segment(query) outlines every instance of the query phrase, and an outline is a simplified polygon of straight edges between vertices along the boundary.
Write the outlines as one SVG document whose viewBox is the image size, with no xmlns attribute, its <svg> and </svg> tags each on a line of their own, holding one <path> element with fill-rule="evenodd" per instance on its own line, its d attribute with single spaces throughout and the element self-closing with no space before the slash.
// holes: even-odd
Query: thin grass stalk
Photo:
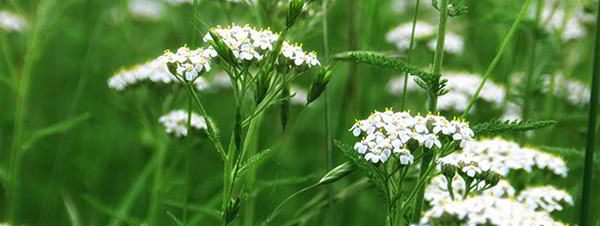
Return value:
<svg viewBox="0 0 600 226">
<path fill-rule="evenodd" d="M 589 104 L 590 106 L 588 114 L 588 127 L 586 149 L 585 153 L 584 166 L 583 185 L 580 221 L 580 225 L 585 226 L 593 224 L 591 221 L 592 211 L 592 192 L 594 164 L 594 157 L 597 122 L 598 101 L 600 78 L 600 6 L 599 4 L 597 13 L 596 30 L 596 37 L 595 48 L 594 63 L 592 79 L 590 100 Z"/>
<path fill-rule="evenodd" d="M 419 10 L 420 0 L 416 0 L 414 12 L 413 11 L 412 25 L 411 36 L 410 41 L 409 48 L 407 52 L 407 62 L 410 63 L 411 61 L 412 55 L 412 51 L 414 47 L 414 39 L 416 27 L 416 23 L 418 18 L 418 14 Z M 402 93 L 402 97 L 401 102 L 400 109 L 402 112 L 405 108 L 405 106 L 407 91 L 407 87 L 408 83 L 409 73 L 405 73 L 404 76 L 404 81 Z"/>
<path fill-rule="evenodd" d="M 191 183 L 190 179 L 190 175 L 191 149 L 189 150 L 184 150 L 185 171 L 184 178 L 184 183 L 183 200 L 184 206 L 188 206 L 188 199 L 190 183 Z M 192 97 L 188 97 L 188 114 L 187 123 L 188 137 L 193 138 L 192 133 L 191 135 L 192 129 L 192 120 L 193 102 Z M 183 225 L 186 225 L 187 222 L 188 208 L 183 208 L 182 221 Z M 189 138 L 189 142 L 193 142 L 193 140 Z M 193 2 L 196 3 L 196 0 Z M 205 116 L 200 116 L 203 117 Z"/>
<path fill-rule="evenodd" d="M 328 88 L 325 92 L 325 119 L 326 141 L 326 172 L 333 168 L 333 129 L 332 120 L 331 97 L 332 99 L 331 93 Z M 323 46 L 324 58 L 328 60 L 329 54 L 329 39 L 328 16 L 328 10 L 329 0 L 323 0 L 322 7 L 322 18 Z M 333 225 L 334 221 L 335 211 L 334 200 L 334 196 L 332 188 L 327 187 L 327 201 L 328 207 L 327 225 Z"/>
<path fill-rule="evenodd" d="M 448 0 L 441 0 L 438 6 L 440 15 L 439 20 L 437 39 L 437 44 L 434 56 L 433 67 L 433 74 L 441 74 L 442 70 L 444 52 L 445 36 L 447 27 L 448 11 Z M 429 168 L 434 158 L 434 154 L 432 150 L 424 151 L 418 180 L 421 184 L 429 178 L 427 174 Z M 417 192 L 413 217 L 412 222 L 415 223 L 419 221 L 423 204 L 424 194 L 425 190 L 423 186 L 419 188 L 415 188 Z M 436 110 L 438 94 L 430 90 L 429 92 L 429 106 L 428 108 L 430 112 L 435 112 Z M 433 86 L 437 86 L 440 78 L 438 79 Z"/>
<path fill-rule="evenodd" d="M 28 102 L 30 82 L 32 74 L 33 63 L 37 58 L 38 54 L 36 48 L 38 43 L 37 41 L 39 32 L 34 31 L 29 43 L 27 52 L 25 58 L 25 62 L 21 76 L 19 78 L 15 73 L 15 82 L 18 82 L 15 98 L 15 106 L 14 125 L 13 129 L 14 133 L 11 145 L 10 153 L 9 174 L 8 202 L 8 222 L 12 224 L 19 225 L 16 220 L 17 214 L 18 187 L 19 183 L 18 178 L 20 166 L 22 158 L 21 153 L 21 145 L 23 141 L 25 131 L 24 126 L 24 120 L 26 115 Z"/>
<path fill-rule="evenodd" d="M 471 98 L 470 102 L 468 106 L 463 113 L 461 117 L 465 118 L 470 110 L 474 105 L 479 96 L 482 89 L 494 69 L 495 69 L 513 36 L 522 20 L 526 15 L 528 11 L 529 6 L 533 0 L 526 0 L 513 24 L 512 25 L 508 33 L 505 37 L 499 49 L 483 76 L 483 78 L 476 92 Z"/>
</svg>

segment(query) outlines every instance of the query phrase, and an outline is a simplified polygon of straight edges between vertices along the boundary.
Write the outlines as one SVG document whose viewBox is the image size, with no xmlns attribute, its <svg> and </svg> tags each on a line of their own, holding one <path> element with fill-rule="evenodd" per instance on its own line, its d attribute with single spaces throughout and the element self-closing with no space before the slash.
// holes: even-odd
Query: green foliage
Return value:
<svg viewBox="0 0 600 226">
<path fill-rule="evenodd" d="M 273 149 L 267 149 L 265 150 L 260 152 L 248 158 L 244 163 L 239 169 L 237 173 L 239 176 L 243 176 L 248 170 L 251 166 L 252 167 L 256 166 L 262 162 L 271 154 L 272 150 Z"/>
<path fill-rule="evenodd" d="M 403 60 L 396 57 L 386 55 L 379 53 L 367 51 L 352 51 L 340 53 L 334 56 L 334 60 L 349 61 L 367 64 L 409 74 L 418 77 L 417 84 L 429 92 L 435 95 L 440 96 L 446 93 L 444 89 L 447 80 L 443 79 L 440 79 L 441 75 L 427 72 Z"/>
<path fill-rule="evenodd" d="M 536 121 L 529 120 L 525 121 L 512 121 L 508 120 L 504 121 L 499 119 L 494 120 L 478 124 L 472 127 L 473 130 L 477 136 L 490 136 L 497 135 L 503 133 L 517 132 L 521 132 L 540 129 L 552 126 L 557 122 L 552 120 Z"/>
<path fill-rule="evenodd" d="M 351 146 L 336 140 L 335 144 L 338 148 L 348 160 L 358 168 L 381 193 L 386 192 L 385 179 L 379 172 L 379 169 L 371 163 L 364 160 Z"/>
</svg>

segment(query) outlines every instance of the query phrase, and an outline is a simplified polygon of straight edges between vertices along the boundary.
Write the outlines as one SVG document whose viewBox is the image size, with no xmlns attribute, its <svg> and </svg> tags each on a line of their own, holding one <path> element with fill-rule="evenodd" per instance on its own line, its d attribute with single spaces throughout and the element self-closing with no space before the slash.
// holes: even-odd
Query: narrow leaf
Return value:
<svg viewBox="0 0 600 226">
<path fill-rule="evenodd" d="M 63 202 L 67 211 L 72 226 L 80 226 L 82 225 L 80 215 L 70 195 L 66 193 L 63 193 L 62 196 Z"/>
<path fill-rule="evenodd" d="M 238 171 L 238 175 L 241 176 L 243 176 L 249 168 L 256 165 L 261 163 L 271 152 L 271 149 L 267 149 L 254 155 L 249 158 L 242 166 Z"/>
<path fill-rule="evenodd" d="M 384 179 L 377 173 L 378 169 L 372 164 L 363 159 L 352 147 L 348 145 L 336 140 L 335 142 L 336 146 L 340 149 L 346 158 L 347 158 L 356 166 L 362 171 L 369 180 L 379 191 L 384 192 L 385 190 L 385 186 Z"/>
<path fill-rule="evenodd" d="M 22 150 L 27 150 L 31 148 L 38 141 L 46 137 L 62 133 L 73 128 L 77 126 L 81 123 L 87 120 L 91 117 L 92 114 L 86 113 L 79 116 L 60 122 L 35 132 L 33 134 L 22 146 Z"/>
<path fill-rule="evenodd" d="M 350 61 L 367 64 L 406 73 L 416 76 L 427 82 L 428 82 L 437 77 L 440 77 L 425 71 L 405 61 L 395 57 L 385 55 L 380 53 L 367 51 L 351 51 L 341 53 L 334 56 L 334 60 Z"/>
</svg>

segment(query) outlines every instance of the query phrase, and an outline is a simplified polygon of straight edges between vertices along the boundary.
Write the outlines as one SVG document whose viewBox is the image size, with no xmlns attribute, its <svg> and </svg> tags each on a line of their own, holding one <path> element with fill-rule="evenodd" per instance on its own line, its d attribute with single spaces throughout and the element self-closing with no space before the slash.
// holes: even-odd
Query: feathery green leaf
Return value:
<svg viewBox="0 0 600 226">
<path fill-rule="evenodd" d="M 556 121 L 551 120 L 535 121 L 528 120 L 526 121 L 517 121 L 519 120 L 512 121 L 508 120 L 504 121 L 499 119 L 497 119 L 487 122 L 481 123 L 472 127 L 474 132 L 478 136 L 488 136 L 495 135 L 503 133 L 512 132 L 520 132 L 539 129 L 548 127 L 556 124 Z"/>
</svg>

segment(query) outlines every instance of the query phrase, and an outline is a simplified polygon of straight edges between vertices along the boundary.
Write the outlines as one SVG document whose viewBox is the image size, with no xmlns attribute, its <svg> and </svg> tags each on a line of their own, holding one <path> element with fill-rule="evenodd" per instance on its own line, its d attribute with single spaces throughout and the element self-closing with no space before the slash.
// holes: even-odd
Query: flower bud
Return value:
<svg viewBox="0 0 600 226">
<path fill-rule="evenodd" d="M 458 168 L 456 165 L 450 164 L 442 164 L 441 167 L 441 172 L 450 182 L 454 177 Z"/>
<path fill-rule="evenodd" d="M 218 34 L 211 30 L 208 31 L 212 39 L 210 43 L 221 58 L 222 58 L 227 62 L 233 65 L 235 65 L 237 62 L 231 49 L 226 45 Z"/>
<path fill-rule="evenodd" d="M 177 64 L 173 62 L 167 62 L 167 67 L 170 73 L 174 76 L 178 76 L 177 69 Z"/>
<path fill-rule="evenodd" d="M 241 204 L 242 200 L 246 198 L 243 195 L 242 197 L 232 198 L 229 202 L 227 206 L 227 207 L 223 213 L 223 218 L 226 223 L 230 223 L 231 222 L 236 218 L 239 213 L 239 211 Z"/>
<path fill-rule="evenodd" d="M 322 69 L 319 73 L 317 77 L 313 82 L 310 87 L 309 93 L 307 97 L 307 105 L 311 103 L 317 99 L 324 91 L 331 77 L 332 73 L 332 71 L 328 69 L 330 68 L 328 67 Z"/>
<path fill-rule="evenodd" d="M 483 179 L 487 185 L 487 186 L 492 187 L 496 186 L 499 182 L 501 175 L 497 173 L 492 171 L 486 171 L 485 176 Z"/>
<path fill-rule="evenodd" d="M 302 13 L 306 4 L 306 3 L 310 2 L 307 0 L 290 0 L 289 3 L 288 12 L 286 20 L 286 24 L 287 28 L 289 28 L 293 26 L 296 22 L 299 17 Z"/>
<path fill-rule="evenodd" d="M 354 171 L 355 167 L 352 163 L 348 162 L 346 162 L 331 170 L 324 176 L 321 179 L 317 184 L 320 185 L 324 185 L 329 184 L 335 182 L 344 177 L 348 175 Z"/>
</svg>

